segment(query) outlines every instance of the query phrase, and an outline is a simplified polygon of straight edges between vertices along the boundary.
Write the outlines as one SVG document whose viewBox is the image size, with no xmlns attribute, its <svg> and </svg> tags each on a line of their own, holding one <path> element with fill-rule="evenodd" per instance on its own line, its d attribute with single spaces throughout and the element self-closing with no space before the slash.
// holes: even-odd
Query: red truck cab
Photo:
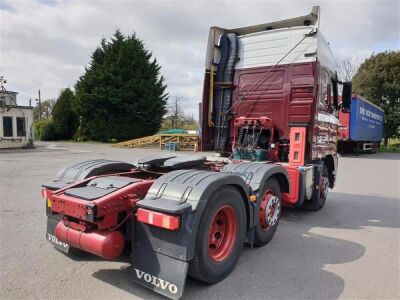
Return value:
<svg viewBox="0 0 400 300">
<path fill-rule="evenodd" d="M 236 160 L 265 161 L 301 168 L 319 163 L 328 180 L 329 187 L 333 188 L 337 172 L 337 143 L 339 119 L 338 96 L 338 79 L 333 55 L 329 45 L 319 29 L 319 7 L 314 7 L 311 13 L 307 16 L 271 23 L 232 29 L 210 27 L 205 66 L 205 74 L 201 112 L 201 149 L 217 151 Z M 285 204 L 289 205 L 303 205 L 303 198 L 296 194 L 297 199 Z M 295 186 L 301 184 L 296 180 L 292 179 Z M 346 84 L 346 95 L 351 86 Z"/>
</svg>

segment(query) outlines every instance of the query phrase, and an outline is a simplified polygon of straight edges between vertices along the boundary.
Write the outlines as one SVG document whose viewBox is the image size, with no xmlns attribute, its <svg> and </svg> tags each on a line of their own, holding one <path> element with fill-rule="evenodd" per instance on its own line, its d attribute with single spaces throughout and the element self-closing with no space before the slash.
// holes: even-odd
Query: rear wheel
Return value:
<svg viewBox="0 0 400 300">
<path fill-rule="evenodd" d="M 195 255 L 189 266 L 189 276 L 200 280 L 207 283 L 216 283 L 224 279 L 232 271 L 238 260 L 245 240 L 246 220 L 246 210 L 243 199 L 239 191 L 232 187 L 224 187 L 213 194 L 204 210 L 197 233 L 195 249 Z"/>
<path fill-rule="evenodd" d="M 326 202 L 326 200 L 328 195 L 329 187 L 329 175 L 328 170 L 326 165 L 324 164 L 322 168 L 322 173 L 320 179 L 319 186 L 320 190 L 320 195 L 318 203 L 318 207 L 317 210 L 318 210 L 322 209 Z"/>
<path fill-rule="evenodd" d="M 378 147 L 379 149 L 379 144 L 374 142 L 371 150 L 372 153 L 377 153 Z"/>
<path fill-rule="evenodd" d="M 302 207 L 307 210 L 314 211 L 318 211 L 322 209 L 326 202 L 328 194 L 329 188 L 329 173 L 327 167 L 324 162 L 322 167 L 321 174 L 318 187 L 319 197 L 318 202 L 316 201 L 314 195 L 311 200 L 305 200 Z"/>
<path fill-rule="evenodd" d="M 257 246 L 261 246 L 265 245 L 270 242 L 275 233 L 278 226 L 281 214 L 282 205 L 281 202 L 281 192 L 279 184 L 277 180 L 273 178 L 269 178 L 266 183 L 262 193 L 262 198 L 260 198 L 258 204 L 260 209 L 258 215 L 259 219 L 259 223 L 256 227 L 255 232 L 255 237 L 254 244 Z"/>
</svg>

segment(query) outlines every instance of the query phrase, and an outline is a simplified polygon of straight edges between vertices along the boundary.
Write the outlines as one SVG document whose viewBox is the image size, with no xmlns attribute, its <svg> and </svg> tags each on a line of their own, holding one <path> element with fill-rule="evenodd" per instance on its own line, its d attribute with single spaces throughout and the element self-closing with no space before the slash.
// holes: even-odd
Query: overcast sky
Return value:
<svg viewBox="0 0 400 300">
<path fill-rule="evenodd" d="M 102 37 L 110 37 L 118 27 L 125 35 L 135 32 L 159 61 L 162 73 L 166 79 L 170 96 L 183 96 L 187 101 L 187 110 L 197 118 L 197 103 L 201 100 L 205 50 L 209 27 L 215 25 L 227 28 L 232 28 L 278 20 L 308 14 L 316 3 L 321 6 L 320 28 L 332 46 L 337 61 L 356 55 L 364 57 L 374 52 L 400 49 L 400 0 L 352 1 L 225 1 L 153 1 L 93 0 L 89 1 L 57 0 L 33 0 L 29 1 L 11 0 L 0 0 L 0 74 L 8 80 L 7 89 L 19 92 L 18 101 L 20 105 L 27 105 L 30 98 L 37 99 L 37 90 L 41 89 L 42 99 L 56 98 L 62 88 L 74 86 L 79 76 L 83 74 L 85 65 L 89 63 L 91 54 L 99 43 Z"/>
</svg>

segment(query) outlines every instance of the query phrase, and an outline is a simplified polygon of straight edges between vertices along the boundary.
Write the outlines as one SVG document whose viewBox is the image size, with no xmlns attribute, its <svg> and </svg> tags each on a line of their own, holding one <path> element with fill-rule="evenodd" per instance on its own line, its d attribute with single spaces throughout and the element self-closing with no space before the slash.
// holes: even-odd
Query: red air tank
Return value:
<svg viewBox="0 0 400 300">
<path fill-rule="evenodd" d="M 84 232 L 67 227 L 66 227 L 61 220 L 57 225 L 55 229 L 55 235 L 59 241 L 70 244 L 71 246 L 110 260 L 114 259 L 120 255 L 124 247 L 124 238 L 122 234 L 118 231 L 108 231 L 104 230 L 100 231 L 96 231 Z"/>
</svg>

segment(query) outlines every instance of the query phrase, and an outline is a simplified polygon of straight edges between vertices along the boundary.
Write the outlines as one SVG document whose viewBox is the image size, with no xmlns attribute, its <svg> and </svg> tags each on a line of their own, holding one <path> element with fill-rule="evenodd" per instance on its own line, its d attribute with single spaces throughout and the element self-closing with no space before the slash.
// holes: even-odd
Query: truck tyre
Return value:
<svg viewBox="0 0 400 300">
<path fill-rule="evenodd" d="M 324 162 L 322 169 L 322 173 L 321 175 L 319 187 L 320 187 L 320 195 L 318 203 L 318 206 L 316 210 L 317 211 L 321 209 L 322 209 L 325 204 L 328 195 L 329 187 L 329 175 L 327 167 L 325 163 Z"/>
<path fill-rule="evenodd" d="M 281 215 L 282 204 L 281 201 L 281 193 L 280 186 L 278 182 L 275 178 L 271 178 L 267 180 L 267 181 L 263 190 L 262 195 L 259 199 L 258 207 L 260 208 L 258 218 L 259 216 L 259 222 L 255 229 L 254 246 L 261 246 L 265 245 L 270 242 L 275 233 L 278 226 Z"/>
<path fill-rule="evenodd" d="M 375 142 L 374 141 L 371 151 L 373 153 L 377 153 L 377 149 L 379 148 L 379 144 Z"/>
<path fill-rule="evenodd" d="M 206 206 L 203 212 L 197 232 L 194 257 L 189 266 L 189 276 L 197 279 L 206 283 L 213 284 L 219 282 L 229 275 L 235 266 L 238 260 L 244 244 L 246 228 L 246 210 L 243 199 L 239 191 L 235 188 L 226 186 L 213 193 Z"/>
</svg>

